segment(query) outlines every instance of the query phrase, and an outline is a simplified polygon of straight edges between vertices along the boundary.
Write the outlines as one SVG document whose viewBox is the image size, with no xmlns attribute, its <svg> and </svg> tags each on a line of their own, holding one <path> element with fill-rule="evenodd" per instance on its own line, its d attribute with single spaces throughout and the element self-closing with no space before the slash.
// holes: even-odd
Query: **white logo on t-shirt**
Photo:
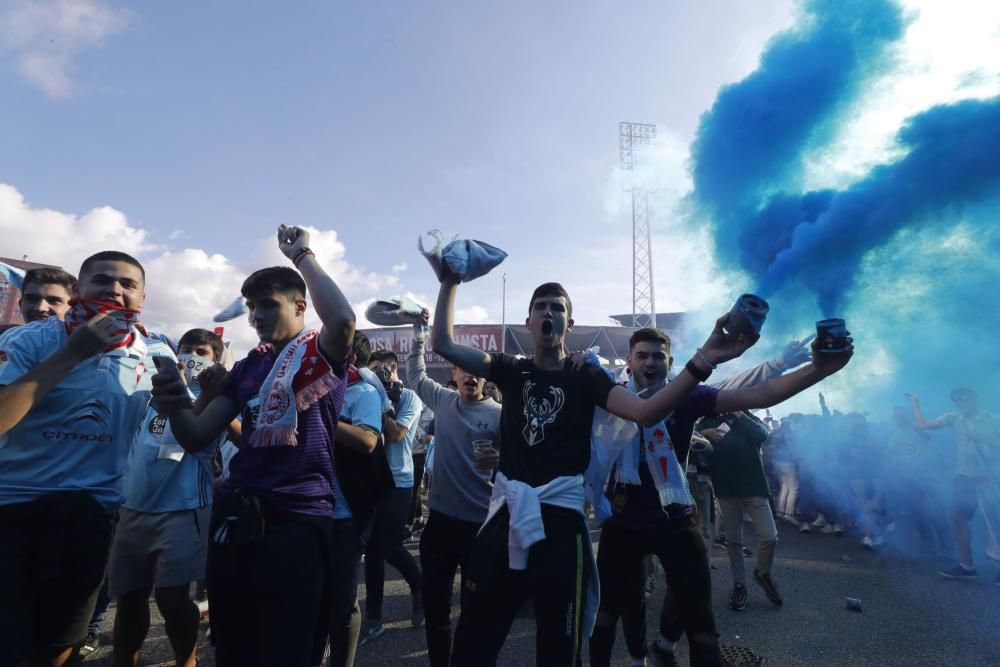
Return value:
<svg viewBox="0 0 1000 667">
<path fill-rule="evenodd" d="M 542 442 L 545 438 L 544 427 L 554 421 L 565 403 L 565 396 L 563 390 L 558 387 L 548 387 L 548 396 L 539 400 L 532 394 L 535 387 L 534 381 L 529 380 L 523 385 L 522 398 L 524 407 L 523 412 L 527 422 L 522 434 L 530 447 Z"/>
</svg>

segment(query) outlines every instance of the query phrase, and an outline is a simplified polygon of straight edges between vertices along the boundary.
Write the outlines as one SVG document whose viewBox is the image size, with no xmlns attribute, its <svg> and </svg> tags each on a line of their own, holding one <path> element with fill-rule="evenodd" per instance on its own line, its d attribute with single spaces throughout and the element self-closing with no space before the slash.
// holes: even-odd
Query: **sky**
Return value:
<svg viewBox="0 0 1000 667">
<path fill-rule="evenodd" d="M 631 310 L 631 222 L 623 210 L 608 211 L 608 200 L 627 197 L 610 186 L 617 163 L 617 125 L 620 120 L 655 123 L 680 137 L 690 137 L 719 85 L 749 73 L 766 38 L 793 20 L 788 2 L 635 3 L 626 13 L 606 3 L 241 3 L 240 13 L 219 2 L 179 11 L 176 5 L 72 0 L 37 2 L 0 2 L 0 123 L 8 129 L 0 157 L 0 229 L 5 230 L 0 254 L 77 267 L 85 252 L 116 243 L 163 267 L 169 286 L 149 280 L 148 319 L 193 321 L 200 311 L 214 313 L 238 294 L 237 276 L 279 259 L 269 248 L 277 224 L 302 224 L 321 230 L 330 247 L 320 255 L 356 302 L 406 291 L 433 300 L 437 284 L 416 248 L 417 236 L 432 229 L 491 242 L 511 253 L 502 270 L 462 290 L 459 305 L 467 321 L 501 321 L 502 272 L 507 274 L 509 318 L 522 318 L 530 292 L 540 281 L 561 280 L 574 295 L 580 323 L 606 324 L 608 315 Z M 38 224 L 45 210 L 67 216 L 58 235 Z"/>
<path fill-rule="evenodd" d="M 659 140 L 639 170 L 652 188 L 657 309 L 722 313 L 740 292 L 756 288 L 754 278 L 719 251 L 718 221 L 692 214 L 692 168 L 701 156 L 691 149 L 725 88 L 752 76 L 775 39 L 811 29 L 810 4 L 776 0 L 496 3 L 433 2 L 241 3 L 124 3 L 105 0 L 0 0 L 0 125 L 5 129 L 0 159 L 0 255 L 75 267 L 90 252 L 114 247 L 136 254 L 149 269 L 145 321 L 173 335 L 199 325 L 234 299 L 244 276 L 258 267 L 284 263 L 273 238 L 278 223 L 310 226 L 317 255 L 361 312 L 368 301 L 406 292 L 432 303 L 437 282 L 416 249 L 417 236 L 432 229 L 490 242 L 510 252 L 496 272 L 463 287 L 458 295 L 459 322 L 500 322 L 503 274 L 507 277 L 506 321 L 521 321 L 534 286 L 557 279 L 574 295 L 574 315 L 579 324 L 607 324 L 607 315 L 631 311 L 631 218 L 617 169 L 617 124 L 623 120 L 657 124 Z M 903 153 L 895 136 L 908 117 L 939 104 L 1000 93 L 1000 5 L 974 0 L 905 0 L 901 36 L 868 60 L 877 71 L 852 92 L 819 144 L 799 157 L 794 181 L 799 189 L 846 188 Z M 226 332 L 244 350 L 253 340 L 252 330 L 235 321 Z M 797 330 L 783 325 L 751 361 L 771 352 Z M 798 331 L 807 332 L 817 312 L 796 309 Z"/>
</svg>

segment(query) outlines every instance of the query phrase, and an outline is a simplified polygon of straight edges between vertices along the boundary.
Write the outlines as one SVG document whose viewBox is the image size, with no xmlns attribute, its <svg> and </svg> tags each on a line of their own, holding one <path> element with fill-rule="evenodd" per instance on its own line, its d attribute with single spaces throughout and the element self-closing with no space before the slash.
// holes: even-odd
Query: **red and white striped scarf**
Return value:
<svg viewBox="0 0 1000 667">
<path fill-rule="evenodd" d="M 297 412 L 306 410 L 324 396 L 337 387 L 338 379 L 318 349 L 318 332 L 314 330 L 300 334 L 283 348 L 260 390 L 262 401 L 255 430 L 250 439 L 251 447 L 297 446 Z M 257 349 L 266 351 L 269 345 Z"/>
<path fill-rule="evenodd" d="M 68 336 L 73 334 L 74 330 L 99 314 L 103 314 L 108 318 L 115 320 L 118 324 L 117 332 L 121 337 L 120 341 L 109 346 L 105 351 L 110 351 L 126 347 L 132 343 L 134 337 L 133 328 L 138 328 L 142 334 L 140 319 L 141 310 L 127 308 L 114 303 L 101 300 L 84 298 L 73 298 L 69 301 L 70 309 L 65 316 L 64 325 Z"/>
</svg>

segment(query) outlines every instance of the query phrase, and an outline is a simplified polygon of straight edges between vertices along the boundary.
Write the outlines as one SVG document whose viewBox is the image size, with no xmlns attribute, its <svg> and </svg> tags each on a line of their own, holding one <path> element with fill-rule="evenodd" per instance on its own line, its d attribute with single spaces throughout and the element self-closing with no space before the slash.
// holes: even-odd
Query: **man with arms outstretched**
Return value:
<svg viewBox="0 0 1000 667">
<path fill-rule="evenodd" d="M 686 461 L 695 424 L 702 417 L 742 410 L 770 407 L 791 397 L 843 367 L 852 351 L 827 359 L 814 352 L 814 363 L 783 376 L 771 377 L 785 369 L 779 359 L 795 356 L 796 345 L 790 345 L 780 358 L 724 382 L 719 387 L 700 385 L 690 392 L 664 423 L 641 431 L 615 461 L 606 487 L 607 507 L 611 515 L 602 525 L 598 562 L 602 596 L 590 648 L 590 663 L 596 667 L 609 666 L 619 617 L 623 620 L 624 634 L 633 665 L 642 665 L 647 657 L 645 642 L 645 608 L 643 558 L 652 553 L 660 560 L 666 574 L 668 589 L 660 616 L 659 636 L 648 648 L 648 657 L 657 666 L 677 665 L 673 655 L 674 644 L 687 633 L 692 666 L 722 665 L 711 602 L 711 577 L 705 542 L 695 522 L 695 502 L 688 491 L 680 462 Z M 673 364 L 669 337 L 658 329 L 645 328 L 635 331 L 629 341 L 628 367 L 631 372 L 628 390 L 647 397 L 665 384 Z M 646 448 L 657 448 L 678 459 L 674 486 L 663 489 L 671 474 L 657 482 L 647 464 Z M 783 602 L 770 574 L 770 560 L 754 576 L 774 605 Z M 765 498 L 755 506 L 770 516 Z M 737 549 L 743 548 L 739 539 L 735 539 Z"/>
<path fill-rule="evenodd" d="M 537 660 L 538 665 L 573 665 L 579 661 L 581 637 L 590 634 L 596 609 L 597 586 L 590 538 L 585 517 L 583 475 L 590 461 L 590 439 L 594 408 L 599 406 L 626 419 L 651 426 L 675 408 L 700 381 L 707 379 L 714 365 L 738 356 L 757 340 L 732 339 L 723 332 L 720 318 L 711 337 L 675 380 L 646 401 L 614 383 L 599 368 L 573 369 L 564 349 L 564 335 L 573 326 L 571 301 L 565 289 L 557 283 L 544 283 L 533 292 L 526 324 L 534 341 L 534 358 L 520 359 L 504 354 L 491 354 L 454 342 L 452 324 L 458 278 L 446 272 L 441 284 L 432 333 L 433 351 L 470 373 L 496 383 L 505 398 L 502 408 L 500 462 L 488 518 L 477 538 L 467 571 L 463 573 L 462 613 L 456 632 L 453 666 L 476 667 L 495 664 L 517 610 L 529 595 L 535 607 Z"/>
</svg>

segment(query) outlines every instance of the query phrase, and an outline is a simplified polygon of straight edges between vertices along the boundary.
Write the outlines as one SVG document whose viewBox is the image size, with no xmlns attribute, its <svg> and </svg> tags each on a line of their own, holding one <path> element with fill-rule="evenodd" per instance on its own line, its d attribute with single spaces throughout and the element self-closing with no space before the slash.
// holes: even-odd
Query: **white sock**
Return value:
<svg viewBox="0 0 1000 667">
<path fill-rule="evenodd" d="M 669 652 L 673 652 L 675 647 L 675 642 L 669 640 L 661 635 L 658 635 L 656 642 L 657 647 L 664 651 Z"/>
</svg>

